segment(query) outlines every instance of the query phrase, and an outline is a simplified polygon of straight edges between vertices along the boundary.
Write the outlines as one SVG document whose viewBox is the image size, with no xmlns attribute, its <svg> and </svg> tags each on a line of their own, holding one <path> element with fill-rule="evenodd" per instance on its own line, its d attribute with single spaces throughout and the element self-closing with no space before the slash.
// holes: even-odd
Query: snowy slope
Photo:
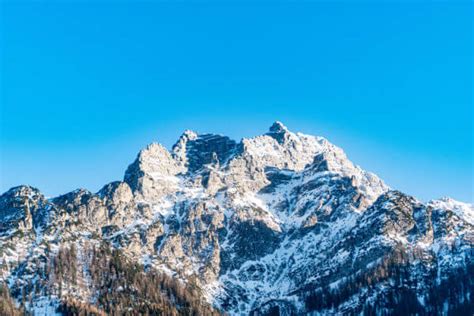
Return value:
<svg viewBox="0 0 474 316">
<path fill-rule="evenodd" d="M 144 148 L 125 172 L 124 181 L 109 183 L 96 194 L 82 189 L 48 200 L 38 190 L 25 186 L 14 188 L 0 196 L 0 275 L 20 303 L 29 292 L 27 309 L 45 311 L 62 297 L 69 296 L 90 304 L 99 304 L 91 286 L 88 250 L 105 242 L 122 251 L 132 260 L 170 276 L 184 284 L 195 284 L 202 292 L 203 298 L 220 310 L 233 315 L 278 313 L 282 315 L 303 314 L 365 313 L 374 309 L 378 312 L 397 313 L 397 300 L 415 298 L 416 303 L 409 305 L 410 311 L 438 314 L 438 304 L 447 312 L 471 307 L 471 277 L 460 283 L 456 278 L 472 270 L 474 206 L 449 199 L 442 199 L 424 204 L 412 197 L 389 188 L 375 175 L 353 164 L 342 150 L 324 138 L 290 132 L 281 122 L 275 122 L 266 134 L 236 142 L 225 136 L 186 131 L 170 151 L 155 142 Z M 49 262 L 65 248 L 73 245 L 79 268 L 74 282 L 58 282 L 47 275 Z M 447 282 L 451 282 L 454 293 L 432 295 Z"/>
</svg>

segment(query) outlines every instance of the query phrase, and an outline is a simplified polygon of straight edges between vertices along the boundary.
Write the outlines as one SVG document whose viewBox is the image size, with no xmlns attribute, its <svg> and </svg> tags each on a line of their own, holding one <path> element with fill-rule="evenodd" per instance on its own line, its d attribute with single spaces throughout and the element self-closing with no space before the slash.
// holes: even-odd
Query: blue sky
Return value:
<svg viewBox="0 0 474 316">
<path fill-rule="evenodd" d="M 82 187 L 95 191 L 108 182 L 121 179 L 128 164 L 132 162 L 140 148 L 155 140 L 169 147 L 185 129 L 226 134 L 236 139 L 264 133 L 274 120 L 281 120 L 292 130 L 323 136 L 343 148 L 354 162 L 379 175 L 391 186 L 425 200 L 447 195 L 465 201 L 473 202 L 473 96 L 472 3 L 408 2 L 262 2 L 258 4 L 247 2 L 128 2 L 124 1 L 24 2 L 6 1 L 1 6 L 1 51 L 0 192 L 19 184 L 32 184 L 50 196 Z"/>
</svg>

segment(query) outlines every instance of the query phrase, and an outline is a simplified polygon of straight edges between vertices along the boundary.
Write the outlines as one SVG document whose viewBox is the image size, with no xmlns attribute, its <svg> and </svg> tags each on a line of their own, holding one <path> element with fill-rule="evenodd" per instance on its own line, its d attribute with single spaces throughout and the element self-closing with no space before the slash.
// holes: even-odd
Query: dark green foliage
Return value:
<svg viewBox="0 0 474 316">
<path fill-rule="evenodd" d="M 80 302 L 72 298 L 64 298 L 56 311 L 60 313 L 65 316 L 106 316 L 107 314 L 97 308 L 96 307 L 86 303 Z"/>
<path fill-rule="evenodd" d="M 72 285 L 77 285 L 77 255 L 75 246 L 72 243 L 71 247 L 67 248 L 62 247 L 60 248 L 56 257 L 54 257 L 52 264 L 52 269 L 56 278 L 57 276 L 56 282 L 58 282 L 61 288 L 62 282 L 68 283 Z"/>
<path fill-rule="evenodd" d="M 411 273 L 412 266 L 408 257 L 403 250 L 397 249 L 383 260 L 377 267 L 352 277 L 336 289 L 331 290 L 328 286 L 320 287 L 309 292 L 305 299 L 305 303 L 308 311 L 321 311 L 339 307 L 342 303 L 346 302 L 363 288 L 367 289 L 369 294 L 374 292 L 375 288 L 382 284 L 386 287 L 383 292 L 383 296 L 379 296 L 374 303 L 367 302 L 355 309 L 344 313 L 351 314 L 378 315 L 437 315 L 442 314 L 446 307 L 449 315 L 474 315 L 474 300 L 472 296 L 474 292 L 474 262 L 466 262 L 464 268 L 459 268 L 453 271 L 438 284 L 436 280 L 436 267 L 426 273 L 430 273 L 427 287 L 420 292 L 417 288 L 417 280 Z M 421 304 L 418 298 L 418 293 L 424 297 L 424 305 Z"/>
<path fill-rule="evenodd" d="M 218 315 L 219 313 L 203 301 L 201 294 L 197 287 L 190 284 L 182 284 L 168 276 L 151 269 L 146 272 L 142 265 L 133 262 L 124 256 L 120 250 L 111 250 L 109 245 L 103 245 L 97 248 L 93 247 L 88 255 L 91 259 L 90 265 L 90 274 L 93 290 L 97 295 L 97 302 L 94 306 L 80 302 L 71 298 L 64 298 L 58 310 L 65 315 L 195 315 Z M 69 278 L 77 272 L 72 268 L 66 269 L 64 265 L 58 262 L 56 270 L 64 272 L 63 278 Z M 75 251 L 71 249 L 71 254 L 63 254 L 59 260 L 67 260 L 73 256 Z"/>
</svg>

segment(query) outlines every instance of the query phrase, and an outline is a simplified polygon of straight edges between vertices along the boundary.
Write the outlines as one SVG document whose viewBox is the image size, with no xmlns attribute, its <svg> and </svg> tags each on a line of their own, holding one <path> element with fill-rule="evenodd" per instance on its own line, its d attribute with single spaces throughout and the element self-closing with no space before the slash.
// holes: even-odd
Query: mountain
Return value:
<svg viewBox="0 0 474 316">
<path fill-rule="evenodd" d="M 81 313 L 100 315 L 334 315 L 338 314 L 391 315 L 472 315 L 474 311 L 474 206 L 446 198 L 425 203 L 389 187 L 375 175 L 353 164 L 342 150 L 324 138 L 290 132 L 281 122 L 275 122 L 266 134 L 237 142 L 225 136 L 185 131 L 170 151 L 156 142 L 144 148 L 126 170 L 123 181 L 109 183 L 96 193 L 81 189 L 53 198 L 45 198 L 40 191 L 29 186 L 14 187 L 0 196 L 0 313 L 9 314 L 27 312 L 37 315 L 75 315 Z"/>
</svg>

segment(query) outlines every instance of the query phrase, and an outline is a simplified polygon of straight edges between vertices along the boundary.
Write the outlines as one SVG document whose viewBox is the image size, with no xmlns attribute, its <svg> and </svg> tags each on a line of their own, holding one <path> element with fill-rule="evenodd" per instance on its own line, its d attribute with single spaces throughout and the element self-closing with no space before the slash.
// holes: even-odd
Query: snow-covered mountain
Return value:
<svg viewBox="0 0 474 316">
<path fill-rule="evenodd" d="M 237 142 L 225 136 L 185 131 L 170 151 L 156 142 L 141 150 L 133 163 L 127 168 L 123 181 L 108 183 L 97 194 L 81 189 L 48 200 L 37 189 L 27 186 L 15 187 L 0 196 L 0 279 L 4 282 L 2 298 L 6 307 L 16 304 L 25 311 L 35 314 L 67 314 L 86 310 L 98 314 L 204 314 L 254 315 L 415 314 L 455 314 L 466 315 L 474 313 L 474 206 L 446 198 L 425 203 L 391 188 L 375 175 L 353 164 L 342 150 L 323 138 L 290 132 L 281 122 L 275 122 L 266 134 Z"/>
</svg>

